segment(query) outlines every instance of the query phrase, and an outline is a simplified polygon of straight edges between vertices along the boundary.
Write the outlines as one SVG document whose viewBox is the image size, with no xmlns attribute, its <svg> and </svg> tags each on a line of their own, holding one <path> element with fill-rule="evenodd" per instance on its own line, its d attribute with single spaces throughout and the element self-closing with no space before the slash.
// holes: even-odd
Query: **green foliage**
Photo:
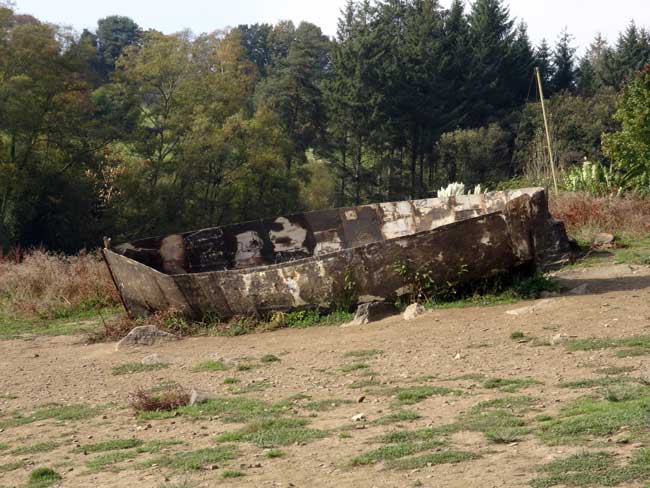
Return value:
<svg viewBox="0 0 650 488">
<path fill-rule="evenodd" d="M 98 456 L 86 462 L 86 466 L 90 472 L 94 472 L 106 470 L 107 468 L 113 469 L 114 465 L 130 460 L 135 459 L 139 454 L 135 451 L 119 451 L 110 453 Z"/>
<path fill-rule="evenodd" d="M 650 190 L 650 115 L 646 108 L 650 103 L 650 68 L 645 68 L 636 75 L 624 88 L 620 98 L 616 118 L 621 125 L 621 130 L 608 134 L 604 140 L 604 148 L 609 157 L 614 161 L 617 170 L 621 176 L 622 184 L 627 188 L 647 194 Z"/>
<path fill-rule="evenodd" d="M 607 168 L 600 163 L 592 163 L 586 160 L 581 167 L 575 167 L 564 174 L 565 185 L 569 191 L 576 192 L 586 192 L 593 196 L 608 196 L 618 193 L 619 189 L 615 184 L 615 177 L 610 168 Z"/>
<path fill-rule="evenodd" d="M 57 483 L 62 479 L 61 475 L 52 469 L 42 467 L 44 468 L 38 468 L 33 470 L 30 474 L 27 485 L 28 488 L 45 488 Z"/>
<path fill-rule="evenodd" d="M 541 384 L 540 382 L 530 378 L 510 378 L 508 379 L 497 378 L 493 379 L 489 379 L 483 383 L 483 387 L 487 389 L 498 389 L 504 392 L 513 393 L 530 386 Z"/>
<path fill-rule="evenodd" d="M 617 463 L 612 454 L 605 452 L 586 452 L 555 460 L 539 469 L 543 476 L 532 481 L 530 485 L 536 488 L 546 488 L 556 486 L 629 486 L 638 482 L 650 480 L 650 471 L 648 464 L 650 453 L 647 449 L 640 449 L 634 453 L 630 462 L 624 465 Z"/>
<path fill-rule="evenodd" d="M 395 396 L 398 402 L 403 405 L 411 405 L 422 401 L 433 396 L 461 395 L 460 391 L 444 387 L 420 386 L 414 386 L 416 387 L 404 388 L 398 388 L 395 392 Z"/>
<path fill-rule="evenodd" d="M 60 445 L 54 442 L 44 442 L 38 444 L 17 448 L 10 452 L 13 455 L 21 455 L 42 453 L 51 451 L 55 449 Z"/>
<path fill-rule="evenodd" d="M 192 369 L 193 372 L 218 372 L 227 371 L 228 367 L 219 361 L 211 360 L 196 365 Z"/>
<path fill-rule="evenodd" d="M 144 466 L 150 466 L 155 465 L 181 471 L 199 471 L 210 465 L 235 459 L 238 454 L 236 449 L 231 446 L 221 446 L 214 448 L 206 448 L 193 451 L 182 452 L 163 456 L 146 462 Z"/>
<path fill-rule="evenodd" d="M 114 440 L 99 443 L 76 447 L 72 452 L 86 454 L 129 449 L 142 446 L 144 442 L 138 439 L 118 439 Z"/>
<path fill-rule="evenodd" d="M 217 442 L 250 442 L 264 448 L 290 445 L 296 443 L 306 443 L 326 436 L 325 432 L 318 430 L 307 428 L 307 421 L 303 419 L 278 418 L 272 419 L 254 421 L 240 430 L 224 434 L 217 438 Z"/>
</svg>

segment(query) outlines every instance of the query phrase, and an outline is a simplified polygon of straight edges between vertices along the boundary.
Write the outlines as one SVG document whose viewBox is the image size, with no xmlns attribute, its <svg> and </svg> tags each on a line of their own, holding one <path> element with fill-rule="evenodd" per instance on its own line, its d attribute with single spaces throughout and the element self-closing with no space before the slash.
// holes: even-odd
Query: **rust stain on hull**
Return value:
<svg viewBox="0 0 650 488">
<path fill-rule="evenodd" d="M 361 302 L 369 296 L 391 300 L 408 291 L 408 286 L 396 268 L 397 262 L 406 262 L 414 269 L 428 266 L 435 281 L 468 283 L 528 265 L 543 269 L 567 262 L 570 255 L 570 244 L 563 225 L 550 216 L 544 190 L 535 188 L 451 198 L 410 201 L 328 210 L 138 241 L 103 250 L 104 255 L 127 310 L 133 316 L 138 317 L 173 307 L 191 318 L 200 319 L 210 314 L 225 319 L 235 315 L 311 307 L 327 309 L 336 305 L 351 278 L 355 284 L 354 296 Z"/>
</svg>

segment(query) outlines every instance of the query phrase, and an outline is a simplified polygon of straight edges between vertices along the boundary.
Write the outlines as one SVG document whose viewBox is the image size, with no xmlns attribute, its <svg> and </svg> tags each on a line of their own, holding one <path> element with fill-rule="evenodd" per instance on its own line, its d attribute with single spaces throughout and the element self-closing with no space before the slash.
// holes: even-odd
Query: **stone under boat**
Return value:
<svg viewBox="0 0 650 488">
<path fill-rule="evenodd" d="M 566 264 L 571 258 L 572 247 L 563 224 L 551 217 L 544 188 L 532 188 L 503 192 L 376 204 L 298 214 L 142 240 L 114 246 L 107 240 L 103 254 L 126 309 L 133 318 L 173 309 L 192 319 L 227 319 L 234 316 L 300 309 L 332 309 L 344 302 L 350 305 L 379 301 L 391 301 L 413 292 L 413 286 L 404 270 L 427 271 L 428 280 L 442 284 L 450 282 L 465 285 L 517 270 L 546 270 Z"/>
</svg>

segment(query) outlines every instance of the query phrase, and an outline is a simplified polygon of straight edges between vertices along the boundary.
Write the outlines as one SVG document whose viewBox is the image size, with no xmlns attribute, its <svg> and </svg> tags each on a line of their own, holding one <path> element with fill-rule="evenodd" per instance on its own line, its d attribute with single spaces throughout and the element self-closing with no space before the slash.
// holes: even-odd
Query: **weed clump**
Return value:
<svg viewBox="0 0 650 488">
<path fill-rule="evenodd" d="M 28 488 L 45 488 L 50 486 L 58 482 L 62 479 L 61 475 L 52 469 L 42 467 L 44 468 L 38 468 L 32 471 L 30 474 L 27 485 Z"/>
<path fill-rule="evenodd" d="M 130 398 L 130 405 L 137 413 L 144 412 L 169 412 L 189 404 L 191 395 L 187 390 L 177 385 L 169 385 L 159 391 L 155 391 L 140 389 L 133 393 Z"/>
</svg>

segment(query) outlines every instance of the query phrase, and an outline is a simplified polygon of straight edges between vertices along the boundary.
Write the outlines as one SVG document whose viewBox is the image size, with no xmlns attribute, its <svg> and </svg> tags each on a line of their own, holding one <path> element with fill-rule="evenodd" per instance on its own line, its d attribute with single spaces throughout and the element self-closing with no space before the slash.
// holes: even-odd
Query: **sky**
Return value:
<svg viewBox="0 0 650 488">
<path fill-rule="evenodd" d="M 80 31 L 85 28 L 94 29 L 97 19 L 114 14 L 129 16 L 144 28 L 154 28 L 169 34 L 188 28 L 197 34 L 244 23 L 271 22 L 288 19 L 298 22 L 304 20 L 317 24 L 329 35 L 334 35 L 340 10 L 346 0 L 101 0 L 14 0 L 17 10 L 22 13 L 29 13 L 42 20 L 71 26 Z M 553 43 L 565 26 L 575 38 L 575 46 L 586 47 L 599 32 L 611 41 L 615 41 L 618 34 L 633 18 L 638 25 L 650 27 L 650 0 L 508 0 L 512 15 L 527 22 L 531 37 L 536 44 L 544 37 Z M 452 0 L 441 0 L 444 7 L 448 6 Z"/>
</svg>

